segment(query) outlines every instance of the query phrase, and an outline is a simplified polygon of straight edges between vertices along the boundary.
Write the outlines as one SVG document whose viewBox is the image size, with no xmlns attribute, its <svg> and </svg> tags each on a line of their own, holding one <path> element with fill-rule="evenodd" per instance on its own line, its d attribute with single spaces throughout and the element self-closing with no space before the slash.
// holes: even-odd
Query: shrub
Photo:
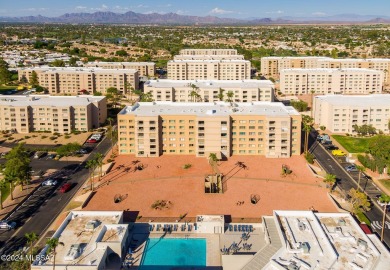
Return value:
<svg viewBox="0 0 390 270">
<path fill-rule="evenodd" d="M 183 167 L 183 169 L 188 169 L 192 167 L 192 164 L 185 164 Z"/>
<path fill-rule="evenodd" d="M 43 135 L 42 137 L 41 135 L 41 139 L 44 139 L 48 137 L 48 136 Z"/>
<path fill-rule="evenodd" d="M 107 163 L 110 163 L 114 161 L 113 159 L 109 159 L 108 158 Z"/>
<path fill-rule="evenodd" d="M 52 136 L 48 139 L 52 140 L 56 140 L 58 138 L 56 136 Z"/>
<path fill-rule="evenodd" d="M 305 157 L 306 161 L 310 164 L 314 164 L 314 155 L 308 152 L 308 153 L 305 154 Z"/>
<path fill-rule="evenodd" d="M 324 126 L 320 126 L 320 130 L 325 131 L 326 129 L 326 127 Z"/>
<path fill-rule="evenodd" d="M 71 138 L 71 136 L 69 135 L 65 135 L 64 138 L 67 139 Z"/>
<path fill-rule="evenodd" d="M 8 137 L 8 140 L 14 140 L 14 137 Z"/>
<path fill-rule="evenodd" d="M 54 133 L 53 134 L 53 135 L 58 137 L 62 135 L 61 134 L 57 132 L 56 132 Z"/>
<path fill-rule="evenodd" d="M 29 136 L 24 136 L 24 139 L 28 139 L 32 137 Z"/>
</svg>

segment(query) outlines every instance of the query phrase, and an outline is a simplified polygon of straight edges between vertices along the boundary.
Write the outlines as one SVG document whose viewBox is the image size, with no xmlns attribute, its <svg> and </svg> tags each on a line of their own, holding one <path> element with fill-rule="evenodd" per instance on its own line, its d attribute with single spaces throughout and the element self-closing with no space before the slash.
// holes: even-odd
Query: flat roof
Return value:
<svg viewBox="0 0 390 270">
<path fill-rule="evenodd" d="M 95 62 L 88 62 L 84 65 L 86 66 L 91 65 L 101 65 L 105 64 L 116 65 L 155 65 L 155 63 L 153 62 L 102 62 L 99 61 Z"/>
<path fill-rule="evenodd" d="M 178 59 L 176 60 L 169 60 L 168 63 L 175 63 L 186 62 L 193 63 L 198 62 L 215 63 L 227 63 L 231 62 L 236 63 L 243 63 L 243 62 L 247 63 L 251 62 L 248 60 L 230 59 L 217 60 L 213 60 L 205 59 L 207 60 L 202 59 L 196 60 L 189 60 L 185 59 L 181 60 L 182 59 Z"/>
<path fill-rule="evenodd" d="M 145 87 L 151 86 L 156 88 L 183 87 L 192 87 L 189 85 L 193 84 L 200 88 L 230 88 L 234 87 L 245 88 L 251 88 L 274 87 L 274 83 L 269 80 L 175 80 L 165 79 L 163 80 L 150 80 L 145 83 Z"/>
<path fill-rule="evenodd" d="M 363 59 L 347 58 L 339 59 L 331 58 L 327 58 L 325 59 L 319 59 L 319 61 L 325 62 L 329 61 L 330 62 L 376 62 L 374 61 L 383 62 L 390 62 L 390 59 L 384 58 L 371 58 Z"/>
<path fill-rule="evenodd" d="M 26 96 L 12 95 L 10 96 L 0 96 L 0 106 L 13 106 L 17 107 L 34 106 L 50 106 L 54 107 L 67 106 L 85 106 L 93 102 L 98 102 L 106 98 L 103 96 L 81 95 L 83 96 L 61 96 L 39 95 L 28 95 Z"/>
<path fill-rule="evenodd" d="M 327 102 L 333 105 L 352 106 L 359 106 L 363 107 L 374 106 L 386 106 L 390 107 L 390 94 L 374 94 L 370 95 L 330 95 L 316 96 L 314 98 L 322 101 Z"/>
<path fill-rule="evenodd" d="M 105 73 L 103 72 L 110 73 L 119 73 L 130 72 L 132 73 L 139 72 L 135 69 L 108 69 L 96 67 L 38 67 L 36 68 L 33 67 L 29 68 L 21 68 L 17 70 L 39 70 L 43 72 L 47 72 L 64 73 L 68 72 L 87 73 Z"/>
<path fill-rule="evenodd" d="M 354 72 L 365 73 L 369 73 L 382 74 L 382 71 L 365 68 L 307 68 L 309 69 L 303 68 L 286 68 L 288 69 L 283 69 L 279 72 L 284 73 L 284 72 L 303 73 L 318 72 L 331 73 L 339 73 L 352 71 Z"/>
<path fill-rule="evenodd" d="M 60 227 L 53 236 L 59 238 L 59 242 L 64 243 L 56 248 L 56 265 L 60 267 L 62 265 L 98 265 L 104 254 L 107 247 L 106 245 L 98 246 L 99 242 L 106 243 L 121 242 L 126 234 L 128 224 L 118 224 L 122 221 L 123 211 L 71 211 Z M 76 244 L 81 245 L 81 253 L 75 258 L 70 258 L 68 253 L 71 248 L 71 246 Z M 43 264 L 44 266 L 53 264 L 52 258 Z M 47 246 L 40 253 L 46 254 Z"/>
<path fill-rule="evenodd" d="M 248 102 L 244 103 L 236 102 L 232 103 L 228 102 L 213 102 L 183 103 L 179 103 L 167 101 L 162 101 L 160 102 L 139 102 L 132 106 L 125 107 L 118 115 L 154 116 L 163 115 L 194 115 L 208 117 L 217 116 L 240 115 L 251 115 L 274 116 L 283 116 L 300 115 L 293 107 L 283 105 L 282 103 L 261 101 L 255 102 Z"/>
<path fill-rule="evenodd" d="M 270 56 L 268 57 L 263 57 L 260 59 L 276 59 L 274 60 L 279 59 L 331 59 L 333 58 L 325 57 L 308 56 L 285 56 L 287 57 L 279 56 Z"/>
<path fill-rule="evenodd" d="M 390 263 L 390 259 L 389 252 L 383 252 L 382 247 L 377 247 L 378 243 L 371 241 L 369 237 L 365 234 L 349 213 L 315 213 L 311 211 L 274 211 L 274 219 L 277 225 L 278 232 L 283 244 L 283 248 L 273 255 L 270 261 L 264 269 L 280 269 L 280 267 L 286 267 L 299 266 L 295 269 L 310 269 L 314 268 L 325 269 L 346 270 L 363 269 L 384 269 L 383 266 Z"/>
</svg>

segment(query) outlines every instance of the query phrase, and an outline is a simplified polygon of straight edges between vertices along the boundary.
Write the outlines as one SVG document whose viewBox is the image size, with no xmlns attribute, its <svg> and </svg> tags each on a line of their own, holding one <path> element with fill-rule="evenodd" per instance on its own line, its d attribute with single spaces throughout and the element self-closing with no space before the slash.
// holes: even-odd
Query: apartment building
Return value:
<svg viewBox="0 0 390 270">
<path fill-rule="evenodd" d="M 290 94 L 294 95 L 305 94 L 310 94 L 313 90 L 315 94 L 362 94 L 381 93 L 383 86 L 383 72 L 375 70 L 367 69 L 348 68 L 344 69 L 319 68 L 313 69 L 283 69 L 280 73 L 280 91 L 284 94 Z"/>
<path fill-rule="evenodd" d="M 194 102 L 199 101 L 208 102 L 223 101 L 242 102 L 265 101 L 273 101 L 274 93 L 274 84 L 268 80 L 239 80 L 235 81 L 221 80 L 151 80 L 145 83 L 144 88 L 144 92 L 151 92 L 154 101 Z"/>
<path fill-rule="evenodd" d="M 126 82 L 138 89 L 139 85 L 139 78 L 138 71 L 134 69 L 114 69 L 92 68 L 78 68 L 70 67 L 62 68 L 44 67 L 42 68 L 24 68 L 18 69 L 19 81 L 23 76 L 29 80 L 33 71 L 37 73 L 39 84 L 43 87 L 47 88 L 50 94 L 67 94 L 76 95 L 80 93 L 80 91 L 85 90 L 91 93 L 100 92 L 104 94 L 109 87 L 115 87 L 122 93 L 126 93 Z"/>
<path fill-rule="evenodd" d="M 236 49 L 182 49 L 181 51 L 180 49 L 179 55 L 187 55 L 191 56 L 202 55 L 213 55 L 211 56 L 220 55 L 226 55 L 224 56 L 233 55 L 238 55 L 238 53 Z"/>
<path fill-rule="evenodd" d="M 301 144 L 301 116 L 293 107 L 285 106 L 281 103 L 263 102 L 232 103 L 228 102 L 200 103 L 149 102 L 147 102 L 149 103 L 140 103 L 124 108 L 118 115 L 119 153 L 124 154 L 133 154 L 138 157 L 156 157 L 162 155 L 194 155 L 198 157 L 206 157 L 211 153 L 215 153 L 221 157 L 229 157 L 233 155 L 260 155 L 268 157 L 287 157 L 300 154 Z"/>
<path fill-rule="evenodd" d="M 85 95 L 81 96 L 61 96 L 39 95 L 31 95 L 29 96 L 8 96 L 0 99 L 0 131 L 11 130 L 20 133 L 27 133 L 35 131 L 48 131 L 62 133 L 69 133 L 73 130 L 86 131 L 94 128 L 98 128 L 101 124 L 105 122 L 107 117 L 106 97 L 90 96 Z"/>
<path fill-rule="evenodd" d="M 386 85 L 390 84 L 390 59 L 373 58 L 371 59 L 337 59 L 326 57 L 263 57 L 261 60 L 261 73 L 265 76 L 279 78 L 280 71 L 284 69 L 299 68 L 307 68 L 311 69 L 316 68 L 360 68 L 378 70 L 383 71 L 384 75 L 383 79 L 385 84 Z"/>
<path fill-rule="evenodd" d="M 353 125 L 371 125 L 377 129 L 382 131 L 386 134 L 390 133 L 389 129 L 390 113 L 390 95 L 382 94 L 376 94 L 378 95 L 352 96 L 328 95 L 315 97 L 313 108 L 315 122 L 316 124 L 326 126 L 327 129 L 335 133 L 353 133 Z"/>
<path fill-rule="evenodd" d="M 318 67 L 318 61 L 321 59 L 330 59 L 326 57 L 279 57 L 273 56 L 275 57 L 265 57 L 261 58 L 261 74 L 268 77 L 279 78 L 280 71 L 284 69 L 299 68 L 310 68 L 310 69 Z"/>
<path fill-rule="evenodd" d="M 133 69 L 138 70 L 139 76 L 154 76 L 156 71 L 155 63 L 151 62 L 89 62 L 85 64 L 84 63 L 84 67 L 93 68 L 114 69 Z"/>
<path fill-rule="evenodd" d="M 167 65 L 168 79 L 177 80 L 246 80 L 250 79 L 251 73 L 251 65 L 250 61 L 244 60 L 170 60 Z"/>
</svg>

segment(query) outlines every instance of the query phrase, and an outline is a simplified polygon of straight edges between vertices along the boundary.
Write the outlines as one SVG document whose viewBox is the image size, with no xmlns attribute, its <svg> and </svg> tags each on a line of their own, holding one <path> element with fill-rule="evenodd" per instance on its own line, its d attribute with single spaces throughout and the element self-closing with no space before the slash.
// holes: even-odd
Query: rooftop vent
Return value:
<svg viewBox="0 0 390 270">
<path fill-rule="evenodd" d="M 216 110 L 207 110 L 206 114 L 211 115 L 216 113 Z"/>
<path fill-rule="evenodd" d="M 96 227 L 98 227 L 100 222 L 97 220 L 90 220 L 90 222 L 89 220 L 85 226 L 85 230 L 87 231 L 91 231 L 95 230 Z"/>
</svg>

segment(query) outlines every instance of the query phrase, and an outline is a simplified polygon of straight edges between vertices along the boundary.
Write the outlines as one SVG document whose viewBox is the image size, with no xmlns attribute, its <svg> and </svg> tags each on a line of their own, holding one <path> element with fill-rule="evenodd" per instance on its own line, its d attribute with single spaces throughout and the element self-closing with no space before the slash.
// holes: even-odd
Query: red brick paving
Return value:
<svg viewBox="0 0 390 270">
<path fill-rule="evenodd" d="M 158 158 L 136 158 L 132 156 L 120 156 L 115 159 L 116 164 L 112 171 L 103 178 L 102 184 L 84 210 L 122 210 L 139 211 L 139 216 L 148 217 L 178 217 L 186 212 L 189 217 L 201 214 L 219 214 L 230 215 L 234 218 L 257 218 L 263 215 L 271 215 L 273 210 L 308 210 L 311 206 L 322 212 L 333 212 L 337 210 L 327 197 L 327 189 L 319 187 L 320 179 L 315 178 L 307 168 L 303 157 L 297 156 L 287 159 L 267 159 L 263 157 L 238 156 L 229 158 L 229 161 L 219 162 L 218 169 L 229 178 L 227 184 L 228 190 L 223 194 L 204 194 L 204 176 L 213 172 L 206 158 L 197 158 L 193 156 L 170 156 L 166 155 Z M 150 205 L 157 200 L 169 200 L 173 204 L 170 209 L 162 210 L 153 210 Z M 293 170 L 293 174 L 286 177 L 281 177 L 281 164 L 286 164 Z M 113 203 L 115 194 L 128 195 L 126 199 L 118 204 Z M 250 203 L 250 194 L 260 194 L 260 202 L 255 205 Z M 134 171 L 134 164 L 136 160 L 145 167 L 142 171 Z M 235 166 L 237 161 L 242 161 L 247 167 L 246 171 Z M 193 166 L 189 169 L 182 169 L 183 165 L 188 163 Z M 237 201 L 245 202 L 238 206 Z"/>
</svg>

